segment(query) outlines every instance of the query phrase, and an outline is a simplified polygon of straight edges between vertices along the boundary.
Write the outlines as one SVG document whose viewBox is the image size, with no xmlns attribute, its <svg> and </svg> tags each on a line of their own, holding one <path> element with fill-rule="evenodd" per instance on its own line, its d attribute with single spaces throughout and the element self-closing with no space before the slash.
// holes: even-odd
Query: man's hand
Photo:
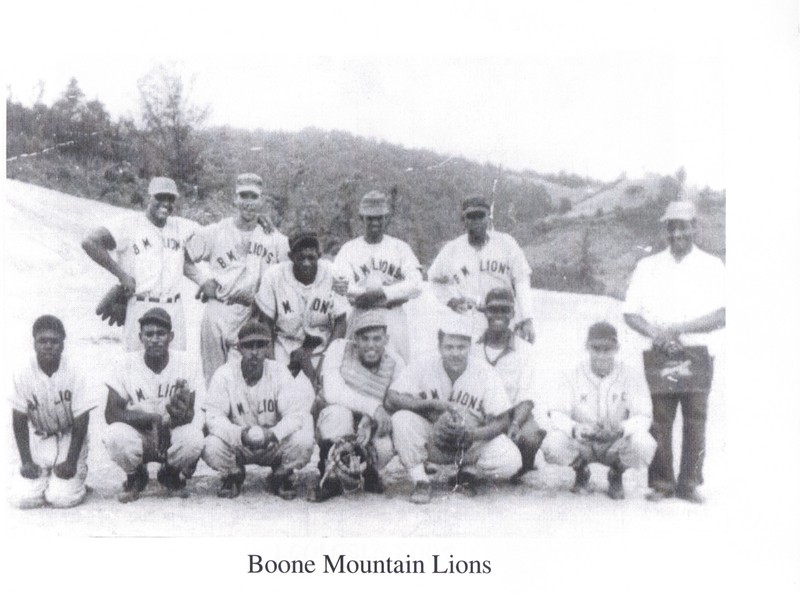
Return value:
<svg viewBox="0 0 800 597">
<path fill-rule="evenodd" d="M 623 436 L 623 429 L 618 425 L 615 424 L 607 427 L 599 424 L 595 429 L 594 434 L 594 441 L 601 443 L 611 443 L 619 439 Z"/>
<path fill-rule="evenodd" d="M 30 479 L 38 479 L 41 473 L 41 469 L 36 463 L 32 462 L 22 463 L 22 465 L 20 468 L 20 473 L 23 478 Z"/>
<path fill-rule="evenodd" d="M 386 436 L 390 434 L 392 430 L 391 416 L 388 413 L 383 406 L 379 406 L 373 414 L 373 418 L 377 425 L 376 435 L 380 437 Z"/>
<path fill-rule="evenodd" d="M 520 435 L 521 431 L 521 427 L 519 423 L 513 420 L 509 425 L 506 433 L 507 437 L 516 443 Z"/>
<path fill-rule="evenodd" d="M 595 437 L 595 426 L 589 424 L 581 423 L 577 423 L 574 427 L 572 432 L 573 438 L 583 442 L 587 442 L 594 441 Z"/>
<path fill-rule="evenodd" d="M 53 472 L 58 478 L 63 479 L 70 479 L 74 477 L 76 473 L 77 469 L 77 463 L 70 463 L 69 461 L 65 461 L 58 464 L 53 468 Z"/>
<path fill-rule="evenodd" d="M 217 293 L 221 285 L 215 280 L 212 278 L 205 281 L 199 288 L 195 296 L 196 299 L 200 299 L 204 303 L 211 299 L 217 299 Z"/>
<path fill-rule="evenodd" d="M 343 276 L 336 276 L 333 278 L 332 287 L 333 291 L 342 296 L 346 295 L 349 285 L 349 281 Z"/>
<path fill-rule="evenodd" d="M 533 328 L 533 324 L 531 319 L 526 319 L 517 324 L 515 331 L 518 336 L 529 343 L 533 344 L 535 340 L 535 333 Z"/>
<path fill-rule="evenodd" d="M 386 300 L 386 296 L 382 288 L 377 289 L 370 289 L 355 297 L 353 303 L 355 307 L 363 309 L 368 309 L 380 306 L 384 304 Z"/>
<path fill-rule="evenodd" d="M 447 302 L 447 306 L 451 308 L 454 311 L 461 314 L 465 313 L 469 310 L 475 308 L 476 306 L 475 302 L 470 299 L 463 297 L 456 297 L 451 299 Z"/>
<path fill-rule="evenodd" d="M 119 277 L 119 281 L 125 292 L 127 296 L 132 296 L 135 292 L 136 283 L 134 278 L 128 274 L 124 272 L 122 272 Z"/>
</svg>

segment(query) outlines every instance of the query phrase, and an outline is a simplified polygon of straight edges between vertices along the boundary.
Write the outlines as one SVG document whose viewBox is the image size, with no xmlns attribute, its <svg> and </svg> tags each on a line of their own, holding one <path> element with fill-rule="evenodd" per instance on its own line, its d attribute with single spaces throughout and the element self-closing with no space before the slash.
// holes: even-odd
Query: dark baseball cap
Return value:
<svg viewBox="0 0 800 597">
<path fill-rule="evenodd" d="M 238 333 L 238 338 L 239 342 L 254 341 L 260 340 L 267 341 L 271 340 L 271 335 L 269 327 L 265 324 L 255 321 L 249 321 L 242 326 Z"/>
<path fill-rule="evenodd" d="M 488 212 L 492 209 L 488 199 L 479 195 L 473 195 L 464 199 L 462 203 L 462 213 L 465 214 L 478 211 Z"/>
<path fill-rule="evenodd" d="M 617 329 L 608 322 L 602 321 L 593 324 L 588 331 L 587 343 L 611 343 L 618 345 Z"/>
<path fill-rule="evenodd" d="M 319 241 L 316 233 L 311 231 L 299 231 L 291 236 L 289 242 L 290 252 L 294 253 L 303 248 L 312 247 L 319 251 L 320 247 Z"/>
<path fill-rule="evenodd" d="M 32 329 L 33 338 L 43 331 L 53 331 L 60 335 L 63 338 L 67 337 L 64 326 L 61 320 L 53 315 L 46 314 L 37 318 L 34 323 Z"/>
<path fill-rule="evenodd" d="M 161 307 L 155 307 L 148 310 L 139 320 L 140 326 L 142 326 L 148 323 L 155 323 L 163 326 L 170 330 L 172 329 L 172 324 L 170 315 Z"/>
<path fill-rule="evenodd" d="M 497 287 L 488 292 L 485 299 L 485 306 L 494 305 L 509 306 L 513 308 L 515 305 L 514 295 L 510 289 L 505 287 Z"/>
</svg>

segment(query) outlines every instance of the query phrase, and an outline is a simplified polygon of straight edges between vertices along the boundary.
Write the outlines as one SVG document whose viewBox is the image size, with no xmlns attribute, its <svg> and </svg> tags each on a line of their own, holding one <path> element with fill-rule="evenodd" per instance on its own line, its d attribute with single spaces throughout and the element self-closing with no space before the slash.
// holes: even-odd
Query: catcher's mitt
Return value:
<svg viewBox="0 0 800 597">
<path fill-rule="evenodd" d="M 462 414 L 456 411 L 448 410 L 441 414 L 434 424 L 432 432 L 432 444 L 442 457 L 452 461 L 458 463 L 466 450 L 468 450 L 472 442 L 467 426 L 467 422 Z"/>
<path fill-rule="evenodd" d="M 96 310 L 96 314 L 100 316 L 103 321 L 107 321 L 109 326 L 120 326 L 124 325 L 126 317 L 126 312 L 129 296 L 122 285 L 118 284 L 112 287 L 104 296 L 98 304 Z"/>
<path fill-rule="evenodd" d="M 186 380 L 180 378 L 176 383 L 175 390 L 170 397 L 169 401 L 166 406 L 166 411 L 169 416 L 169 427 L 173 429 L 177 427 L 191 423 L 194 417 L 194 392 L 190 391 L 186 386 Z"/>
<path fill-rule="evenodd" d="M 364 474 L 368 467 L 373 466 L 377 459 L 374 448 L 371 443 L 365 444 L 360 443 L 355 435 L 347 435 L 337 440 L 330 449 L 326 462 L 324 475 L 320 482 L 320 487 L 329 479 L 335 479 L 339 481 L 344 491 L 355 491 L 364 488 Z"/>
</svg>

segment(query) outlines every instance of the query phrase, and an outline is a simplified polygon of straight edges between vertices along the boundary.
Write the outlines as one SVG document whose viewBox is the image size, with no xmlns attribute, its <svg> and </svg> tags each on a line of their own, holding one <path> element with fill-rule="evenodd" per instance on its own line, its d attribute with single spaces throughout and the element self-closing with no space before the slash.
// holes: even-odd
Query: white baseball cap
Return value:
<svg viewBox="0 0 800 597">
<path fill-rule="evenodd" d="M 671 220 L 681 220 L 690 221 L 696 219 L 696 209 L 693 203 L 689 201 L 675 201 L 668 204 L 664 215 L 662 216 L 661 221 L 664 222 Z"/>
<path fill-rule="evenodd" d="M 448 313 L 443 313 L 439 322 L 439 331 L 446 335 L 451 335 L 472 338 L 470 333 L 471 327 L 471 321 L 465 316 L 451 311 Z"/>
<path fill-rule="evenodd" d="M 236 183 L 236 187 L 235 191 L 237 195 L 243 192 L 251 192 L 256 194 L 260 197 L 263 191 L 263 181 L 261 177 L 253 173 L 245 173 L 237 176 Z"/>
<path fill-rule="evenodd" d="M 148 193 L 151 196 L 155 196 L 161 194 L 168 194 L 177 198 L 179 195 L 176 183 L 173 179 L 165 177 L 155 177 L 149 182 Z"/>
</svg>

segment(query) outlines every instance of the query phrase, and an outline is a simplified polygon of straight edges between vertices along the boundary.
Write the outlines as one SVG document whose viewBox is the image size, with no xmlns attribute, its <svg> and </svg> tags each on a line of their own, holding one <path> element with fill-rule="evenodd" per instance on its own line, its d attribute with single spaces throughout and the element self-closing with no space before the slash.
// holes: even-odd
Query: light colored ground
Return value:
<svg viewBox="0 0 800 597">
<path fill-rule="evenodd" d="M 487 487 L 472 500 L 439 486 L 430 505 L 421 508 L 406 501 L 409 484 L 396 458 L 387 470 L 388 490 L 385 496 L 356 495 L 312 505 L 301 499 L 288 503 L 263 493 L 263 473 L 249 473 L 242 497 L 234 501 L 216 499 L 217 477 L 202 463 L 190 485 L 194 496 L 187 500 L 170 500 L 162 494 L 154 479 L 140 501 L 122 506 L 113 497 L 125 477 L 109 460 L 98 438 L 105 424 L 100 410 L 93 414 L 90 429 L 90 470 L 88 483 L 94 490 L 84 505 L 70 510 L 5 511 L 7 525 L 12 533 L 53 536 L 270 536 L 309 537 L 381 536 L 386 537 L 523 536 L 546 534 L 568 524 L 582 525 L 589 531 L 612 524 L 659 530 L 681 525 L 716 524 L 724 496 L 725 417 L 720 380 L 725 379 L 720 337 L 712 339 L 717 351 L 716 385 L 711 397 L 704 492 L 709 502 L 701 508 L 674 499 L 655 506 L 643 499 L 647 479 L 644 471 L 629 471 L 624 475 L 628 499 L 620 504 L 605 497 L 605 468 L 593 465 L 593 480 L 598 490 L 591 496 L 577 497 L 566 491 L 572 480 L 572 470 L 549 466 L 539 456 L 539 471 L 527 475 L 522 486 Z M 97 301 L 115 280 L 90 261 L 79 246 L 85 232 L 119 214 L 119 209 L 13 181 L 6 181 L 3 265 L 5 352 L 12 362 L 31 353 L 30 325 L 35 317 L 48 311 L 62 318 L 68 331 L 67 350 L 90 370 L 96 392 L 103 394 L 102 380 L 122 352 L 119 328 L 110 328 L 93 314 Z M 621 322 L 620 303 L 610 298 L 535 291 L 535 311 L 539 375 L 545 395 L 553 377 L 581 356 L 585 330 L 595 320 L 608 319 L 621 330 L 622 358 L 633 358 L 644 344 Z M 416 321 L 414 346 L 432 347 L 437 312 L 427 293 L 413 305 L 412 318 Z M 185 292 L 191 350 L 197 351 L 201 305 L 190 298 L 195 294 L 187 280 Z M 13 465 L 16 451 L 10 431 L 10 417 L 3 417 L 5 460 Z M 312 466 L 301 475 L 301 490 L 314 482 Z M 4 369 L 0 382 L 10 386 L 10 371 Z"/>
</svg>

